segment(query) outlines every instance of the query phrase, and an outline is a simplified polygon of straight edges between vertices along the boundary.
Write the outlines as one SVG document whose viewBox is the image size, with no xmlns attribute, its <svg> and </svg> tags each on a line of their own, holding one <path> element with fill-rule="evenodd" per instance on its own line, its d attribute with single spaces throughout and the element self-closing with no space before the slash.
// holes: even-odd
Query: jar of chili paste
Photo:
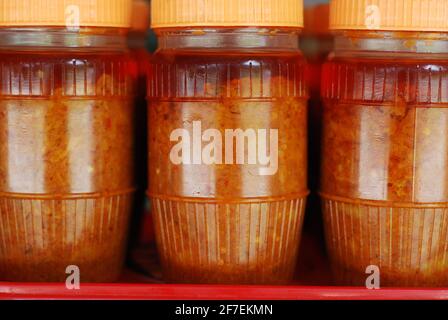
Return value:
<svg viewBox="0 0 448 320">
<path fill-rule="evenodd" d="M 336 36 L 335 51 L 324 67 L 322 95 L 325 101 L 323 138 L 322 193 L 327 243 L 337 281 L 342 284 L 353 285 L 377 284 L 383 286 L 448 286 L 448 91 L 448 1 L 392 0 L 373 1 L 333 0 L 331 4 L 331 26 Z"/>
<path fill-rule="evenodd" d="M 45 1 L 45 8 L 39 0 L 0 1 L 0 121 L 0 280 L 13 281 L 65 281 L 69 275 L 79 276 L 81 282 L 113 281 L 119 276 L 123 263 L 133 187 L 133 107 L 132 74 L 127 73 L 134 68 L 126 50 L 126 31 L 130 24 L 131 1 L 123 0 L 101 1 L 97 0 Z"/>
<path fill-rule="evenodd" d="M 306 105 L 307 95 L 304 80 L 304 59 L 298 48 L 299 33 L 303 24 L 302 1 L 290 0 L 225 1 L 219 0 L 206 1 L 156 0 L 152 2 L 152 25 L 159 37 L 159 49 L 152 58 L 148 87 L 149 107 L 149 195 L 151 199 L 155 225 L 156 239 L 166 281 L 181 283 L 278 284 L 290 281 L 294 273 L 301 232 L 307 189 L 307 116 Z"/>
</svg>

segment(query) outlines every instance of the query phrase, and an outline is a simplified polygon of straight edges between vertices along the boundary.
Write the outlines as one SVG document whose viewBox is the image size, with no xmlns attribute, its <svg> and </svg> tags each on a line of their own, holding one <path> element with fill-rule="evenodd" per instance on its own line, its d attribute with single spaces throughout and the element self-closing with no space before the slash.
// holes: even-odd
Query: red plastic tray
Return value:
<svg viewBox="0 0 448 320">
<path fill-rule="evenodd" d="M 210 286 L 188 285 L 144 284 L 101 284 L 81 285 L 81 290 L 67 290 L 63 284 L 30 284 L 0 283 L 0 299 L 44 299 L 67 300 L 163 300 L 435 300 L 448 299 L 448 289 L 390 289 L 370 290 L 362 288 L 324 287 L 308 287 L 302 286 L 280 287 L 258 286 Z"/>
</svg>

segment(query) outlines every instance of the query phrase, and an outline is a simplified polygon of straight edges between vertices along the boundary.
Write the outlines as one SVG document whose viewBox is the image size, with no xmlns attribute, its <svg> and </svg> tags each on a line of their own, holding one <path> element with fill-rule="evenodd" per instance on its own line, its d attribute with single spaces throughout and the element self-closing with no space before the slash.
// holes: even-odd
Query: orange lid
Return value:
<svg viewBox="0 0 448 320">
<path fill-rule="evenodd" d="M 74 28 L 90 26 L 91 27 L 109 27 L 126 28 L 130 27 L 131 10 L 132 0 L 0 0 L 0 26 L 61 26 Z"/>
<path fill-rule="evenodd" d="M 303 0 L 152 0 L 152 28 L 159 28 L 186 27 L 222 27 L 286 27 L 303 28 Z"/>
<path fill-rule="evenodd" d="M 304 13 L 304 33 L 315 35 L 326 35 L 330 34 L 329 25 L 329 4 L 321 4 L 313 6 L 306 7 Z"/>
<path fill-rule="evenodd" d="M 141 32 L 145 32 L 149 29 L 150 25 L 150 6 L 149 1 L 145 0 L 133 0 L 132 13 L 131 31 Z"/>
<path fill-rule="evenodd" d="M 407 31 L 440 31 L 444 32 L 448 31 L 448 0 L 331 0 L 330 11 L 330 28 L 333 30 L 362 30 Z"/>
</svg>

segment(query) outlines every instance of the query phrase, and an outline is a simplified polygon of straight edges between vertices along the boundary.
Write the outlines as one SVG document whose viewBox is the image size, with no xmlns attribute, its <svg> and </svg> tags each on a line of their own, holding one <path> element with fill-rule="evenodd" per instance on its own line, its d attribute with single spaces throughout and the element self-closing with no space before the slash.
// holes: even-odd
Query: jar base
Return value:
<svg viewBox="0 0 448 320">
<path fill-rule="evenodd" d="M 152 202 L 157 242 L 166 281 L 177 283 L 231 284 L 286 284 L 291 281 L 295 270 L 303 220 L 306 198 L 262 202 L 232 203 L 214 203 L 197 201 L 193 202 L 152 198 Z"/>
<path fill-rule="evenodd" d="M 448 242 L 448 207 L 444 204 L 437 205 L 431 204 L 414 204 L 394 206 L 387 202 L 379 201 L 355 200 L 325 195 L 323 199 L 323 208 L 325 224 L 327 245 L 337 283 L 343 285 L 365 286 L 366 279 L 372 274 L 372 268 L 377 268 L 381 286 L 416 287 L 439 287 L 448 285 L 448 257 L 446 253 L 446 249 Z"/>
<path fill-rule="evenodd" d="M 131 209 L 132 193 L 127 192 L 110 195 L 100 195 L 93 197 L 89 194 L 58 198 L 47 195 L 30 195 L 26 197 L 14 195 L 0 197 L 0 281 L 47 282 L 64 282 L 70 276 L 66 272 L 68 266 L 75 266 L 79 268 L 81 282 L 108 282 L 117 280 L 120 274 L 124 260 L 128 223 Z"/>
</svg>

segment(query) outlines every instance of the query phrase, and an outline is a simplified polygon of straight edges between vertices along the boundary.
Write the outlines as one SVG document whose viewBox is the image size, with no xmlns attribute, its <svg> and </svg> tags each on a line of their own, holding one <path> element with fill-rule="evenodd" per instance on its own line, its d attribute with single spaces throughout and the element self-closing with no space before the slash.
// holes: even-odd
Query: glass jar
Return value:
<svg viewBox="0 0 448 320">
<path fill-rule="evenodd" d="M 265 1 L 266 16 L 251 17 L 248 3 L 235 1 L 195 2 L 192 10 L 181 6 L 179 1 L 155 0 L 153 4 L 153 25 L 159 37 L 159 48 L 152 58 L 148 91 L 149 98 L 149 191 L 154 215 L 156 238 L 166 280 L 172 282 L 263 284 L 287 283 L 293 276 L 296 263 L 307 190 L 306 140 L 307 124 L 306 101 L 307 97 L 304 79 L 304 60 L 298 48 L 298 36 L 302 23 L 302 4 L 298 1 Z M 227 12 L 230 17 L 213 16 L 213 12 Z M 276 17 L 273 8 L 277 4 L 281 9 Z M 195 10 L 205 13 L 206 18 L 196 14 Z M 239 15 L 241 19 L 237 21 L 229 19 Z M 287 10 L 296 10 L 286 16 Z"/>
<path fill-rule="evenodd" d="M 74 266 L 79 267 L 81 282 L 104 282 L 116 280 L 122 270 L 133 187 L 133 99 L 131 70 L 133 66 L 126 50 L 126 32 L 130 3 L 124 0 L 115 0 L 112 4 L 121 10 L 119 14 L 95 1 L 86 6 L 84 2 L 76 1 L 67 8 L 59 1 L 49 1 L 50 8 L 39 9 L 40 2 L 34 0 L 36 8 L 31 18 L 23 8 L 25 1 L 15 1 L 0 19 L 0 182 L 0 281 L 43 281 L 48 282 L 65 281 Z M 65 18 L 67 13 L 82 24 L 66 24 Z"/>
<path fill-rule="evenodd" d="M 322 92 L 325 103 L 324 115 L 322 181 L 321 188 L 323 200 L 327 242 L 337 281 L 349 285 L 365 285 L 368 276 L 376 269 L 382 286 L 448 286 L 447 226 L 448 212 L 448 159 L 447 154 L 448 134 L 448 94 L 445 88 L 448 84 L 448 24 L 437 18 L 436 8 L 429 8 L 430 19 L 418 19 L 420 12 L 402 1 L 396 6 L 404 5 L 406 15 L 400 16 L 391 11 L 395 7 L 386 5 L 389 1 L 374 7 L 346 6 L 357 1 L 337 1 L 332 2 L 333 18 L 332 27 L 337 30 L 335 52 L 324 67 Z M 349 17 L 364 16 L 364 12 L 371 12 L 364 25 L 356 25 Z M 446 24 L 442 33 L 438 23 Z"/>
</svg>

